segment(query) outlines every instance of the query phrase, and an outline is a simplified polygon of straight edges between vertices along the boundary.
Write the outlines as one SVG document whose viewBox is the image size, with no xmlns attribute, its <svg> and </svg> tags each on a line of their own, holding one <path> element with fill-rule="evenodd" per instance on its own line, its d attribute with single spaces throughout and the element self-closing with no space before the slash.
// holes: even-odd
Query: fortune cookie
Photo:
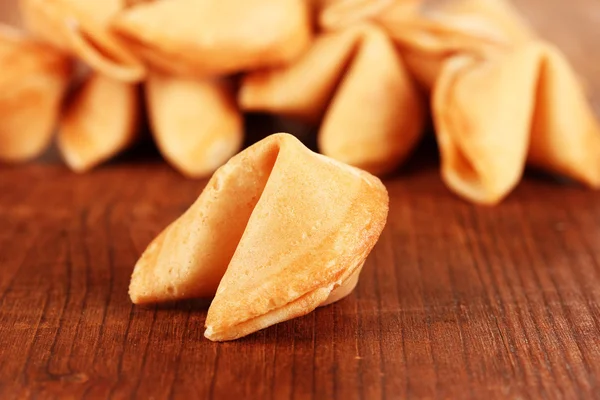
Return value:
<svg viewBox="0 0 600 400">
<path fill-rule="evenodd" d="M 186 298 L 215 296 L 208 312 L 205 337 L 219 341 L 236 339 L 274 324 L 309 313 L 317 307 L 338 299 L 351 292 L 367 256 L 378 239 L 387 219 L 388 197 L 386 189 L 378 179 L 363 171 L 310 151 L 291 135 L 275 134 L 253 145 L 232 158 L 215 173 L 198 199 L 183 215 L 165 229 L 148 247 L 136 265 L 131 280 L 129 292 L 134 304 L 176 300 Z"/>
<path fill-rule="evenodd" d="M 600 187 L 600 130 L 576 77 L 561 54 L 551 46 L 538 41 L 531 41 L 482 60 L 466 55 L 457 55 L 447 61 L 435 86 L 433 96 L 433 111 L 442 161 L 442 176 L 449 187 L 458 194 L 476 203 L 495 204 L 504 198 L 520 180 L 526 163 L 573 179 L 595 188 Z"/>
<path fill-rule="evenodd" d="M 109 159 L 129 147 L 137 139 L 138 127 L 140 118 L 138 89 L 136 85 L 115 80 L 98 73 L 93 73 L 75 93 L 64 111 L 59 125 L 58 138 L 58 147 L 67 165 L 74 171 L 84 172 Z"/>
<path fill-rule="evenodd" d="M 65 55 L 46 45 L 38 43 L 21 35 L 17 30 L 0 25 L 0 64 L 2 68 L 0 75 L 0 161 L 9 162 L 26 161 L 39 155 L 48 145 L 58 118 L 63 97 L 68 85 L 71 72 L 71 64 Z"/>
<path fill-rule="evenodd" d="M 359 27 L 320 35 L 309 50 L 296 62 L 286 67 L 248 73 L 243 79 L 239 99 L 242 108 L 251 111 L 268 111 L 299 118 L 315 123 L 323 118 L 319 134 L 319 146 L 322 153 L 338 160 L 358 167 L 375 174 L 385 174 L 395 169 L 405 160 L 420 138 L 424 123 L 424 101 L 405 68 L 402 61 L 393 44 L 382 30 L 373 25 L 366 24 Z"/>
<path fill-rule="evenodd" d="M 310 12 L 305 0 L 219 0 L 170 0 L 153 2 L 132 7 L 118 16 L 114 23 L 115 29 L 129 42 L 131 47 L 155 67 L 170 73 L 200 76 L 228 74 L 250 69 L 285 64 L 297 58 L 309 44 L 311 37 Z"/>
<path fill-rule="evenodd" d="M 186 176 L 198 178 L 209 175 L 240 150 L 243 142 L 243 123 L 241 114 L 238 109 L 231 89 L 226 82 L 215 79 L 182 78 L 158 73 L 150 73 L 146 85 L 148 110 L 152 132 L 158 146 L 165 159 Z"/>
<path fill-rule="evenodd" d="M 126 0 L 20 0 L 23 17 L 25 25 L 33 34 L 65 51 L 73 54 L 80 58 L 96 70 L 111 78 L 129 82 L 136 82 L 142 80 L 145 76 L 146 70 L 144 65 L 112 30 L 111 25 L 113 18 L 129 5 Z"/>
</svg>

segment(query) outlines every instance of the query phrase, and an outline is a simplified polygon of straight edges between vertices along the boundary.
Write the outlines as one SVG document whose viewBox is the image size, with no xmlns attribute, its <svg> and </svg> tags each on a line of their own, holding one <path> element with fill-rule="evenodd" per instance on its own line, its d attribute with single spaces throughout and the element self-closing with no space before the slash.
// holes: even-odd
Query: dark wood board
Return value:
<svg viewBox="0 0 600 400">
<path fill-rule="evenodd" d="M 213 343 L 202 337 L 207 302 L 195 301 L 164 307 L 132 306 L 126 293 L 133 265 L 150 240 L 194 201 L 206 182 L 184 179 L 152 154 L 125 157 L 86 175 L 76 175 L 52 160 L 21 167 L 0 167 L 0 399 L 43 398 L 110 398 L 357 399 L 400 398 L 483 399 L 598 398 L 600 394 L 600 193 L 529 174 L 513 194 L 497 208 L 473 206 L 453 196 L 441 182 L 433 148 L 425 145 L 411 164 L 386 182 L 391 200 L 388 224 L 365 266 L 357 290 L 348 298 L 298 319 L 286 322 L 231 343 Z M 600 95 L 600 4 L 595 0 L 523 0 L 516 3 L 543 35 L 559 44 L 584 79 L 597 106 Z"/>
</svg>

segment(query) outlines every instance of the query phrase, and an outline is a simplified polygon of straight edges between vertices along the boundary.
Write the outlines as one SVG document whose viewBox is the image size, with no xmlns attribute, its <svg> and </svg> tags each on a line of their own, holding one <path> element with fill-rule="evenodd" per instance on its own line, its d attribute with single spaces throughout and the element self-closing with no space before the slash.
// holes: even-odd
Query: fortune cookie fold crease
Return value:
<svg viewBox="0 0 600 400">
<path fill-rule="evenodd" d="M 2 68 L 0 75 L 0 161 L 9 162 L 19 162 L 26 161 L 35 157 L 45 150 L 51 140 L 55 125 L 59 117 L 62 101 L 67 88 L 72 69 L 69 59 L 62 53 L 44 44 L 36 42 L 13 29 L 5 26 L 0 26 L 0 64 Z"/>
<path fill-rule="evenodd" d="M 355 28 L 321 34 L 311 47 L 297 62 L 285 67 L 248 73 L 243 79 L 239 97 L 240 104 L 243 109 L 253 111 L 268 111 L 299 118 L 314 123 L 322 119 L 319 135 L 319 147 L 323 154 L 376 174 L 384 174 L 392 171 L 405 160 L 420 138 L 423 129 L 425 109 L 424 100 L 413 82 L 393 44 L 380 28 L 371 24 L 365 24 Z"/>
<path fill-rule="evenodd" d="M 310 151 L 291 135 L 277 134 L 268 137 L 235 156 L 215 173 L 198 199 L 182 216 L 166 228 L 149 246 L 136 265 L 130 284 L 130 296 L 135 304 L 215 295 L 208 312 L 205 336 L 215 341 L 233 340 L 269 326 L 310 312 L 319 306 L 335 301 L 351 292 L 366 258 L 379 237 L 387 219 L 388 205 L 387 191 L 378 179 L 363 171 Z"/>
<path fill-rule="evenodd" d="M 113 23 L 114 28 L 140 56 L 156 68 L 168 73 L 198 76 L 207 76 L 229 74 L 252 69 L 285 64 L 297 58 L 309 44 L 312 37 L 309 8 L 304 0 L 247 0 L 242 2 L 235 0 L 171 0 L 153 2 L 136 6 L 120 14 Z"/>
</svg>

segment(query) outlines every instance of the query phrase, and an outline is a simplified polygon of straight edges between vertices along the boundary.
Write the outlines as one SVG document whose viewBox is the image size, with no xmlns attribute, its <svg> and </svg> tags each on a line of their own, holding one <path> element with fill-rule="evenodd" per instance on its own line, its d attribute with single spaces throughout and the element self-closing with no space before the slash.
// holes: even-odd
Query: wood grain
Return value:
<svg viewBox="0 0 600 400">
<path fill-rule="evenodd" d="M 202 337 L 207 304 L 199 301 L 168 307 L 132 307 L 126 293 L 132 266 L 148 241 L 190 204 L 202 189 L 202 184 L 184 179 L 163 165 L 147 163 L 140 166 L 111 165 L 86 176 L 76 176 L 60 166 L 40 166 L 3 170 L 0 203 L 0 398 L 21 398 L 36 394 L 44 398 L 230 398 L 484 398 L 592 398 L 600 389 L 600 348 L 598 342 L 600 320 L 600 194 L 539 179 L 529 179 L 501 206 L 491 209 L 469 205 L 451 195 L 441 184 L 434 163 L 386 182 L 392 199 L 389 223 L 366 265 L 356 292 L 346 300 L 232 343 L 215 344 Z"/>
<path fill-rule="evenodd" d="M 133 160 L 128 157 L 80 177 L 59 164 L 47 163 L 16 168 L 0 167 L 0 399 L 48 398 L 233 399 L 482 399 L 597 399 L 600 387 L 600 194 L 531 174 L 505 202 L 496 208 L 473 207 L 452 195 L 441 183 L 431 147 L 424 146 L 411 166 L 386 182 L 391 198 L 389 223 L 365 266 L 357 290 L 347 299 L 298 319 L 274 326 L 238 341 L 218 344 L 202 338 L 207 302 L 193 301 L 166 307 L 133 307 L 126 292 L 133 264 L 150 240 L 197 198 L 205 183 L 184 179 L 155 157 Z M 600 56 L 594 50 L 600 35 L 600 5 L 594 0 L 521 0 L 517 4 L 541 32 L 558 43 L 591 86 L 594 100 L 600 93 Z"/>
</svg>

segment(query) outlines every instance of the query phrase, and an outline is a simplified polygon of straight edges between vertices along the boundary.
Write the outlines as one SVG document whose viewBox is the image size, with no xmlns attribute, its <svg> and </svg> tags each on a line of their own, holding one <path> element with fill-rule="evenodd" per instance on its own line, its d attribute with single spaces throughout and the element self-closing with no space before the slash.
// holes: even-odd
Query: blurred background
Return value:
<svg viewBox="0 0 600 400">
<path fill-rule="evenodd" d="M 571 0 L 566 8 L 564 0 L 506 0 L 512 3 L 542 37 L 557 45 L 565 54 L 580 77 L 595 112 L 600 116 L 600 63 L 592 62 L 588 53 L 600 49 L 600 3 L 596 0 Z M 245 113 L 244 117 L 245 121 L 245 146 L 255 142 L 271 133 L 282 131 L 293 133 L 313 150 L 317 149 L 316 138 L 319 127 L 284 118 L 262 113 Z M 141 157 L 145 159 L 160 159 L 160 155 L 149 135 L 147 118 L 141 118 L 144 123 L 142 127 L 143 139 L 117 157 L 117 162 Z M 17 0 L 0 0 L 0 21 L 20 28 L 22 24 Z M 40 157 L 35 159 L 34 162 L 51 163 L 60 162 L 60 157 L 54 144 Z M 435 148 L 435 140 L 431 134 L 432 130 L 430 121 L 427 134 L 421 147 L 428 149 Z M 445 1 L 443 0 L 426 0 L 430 1 Z M 577 31 L 571 28 L 577 26 Z"/>
</svg>

